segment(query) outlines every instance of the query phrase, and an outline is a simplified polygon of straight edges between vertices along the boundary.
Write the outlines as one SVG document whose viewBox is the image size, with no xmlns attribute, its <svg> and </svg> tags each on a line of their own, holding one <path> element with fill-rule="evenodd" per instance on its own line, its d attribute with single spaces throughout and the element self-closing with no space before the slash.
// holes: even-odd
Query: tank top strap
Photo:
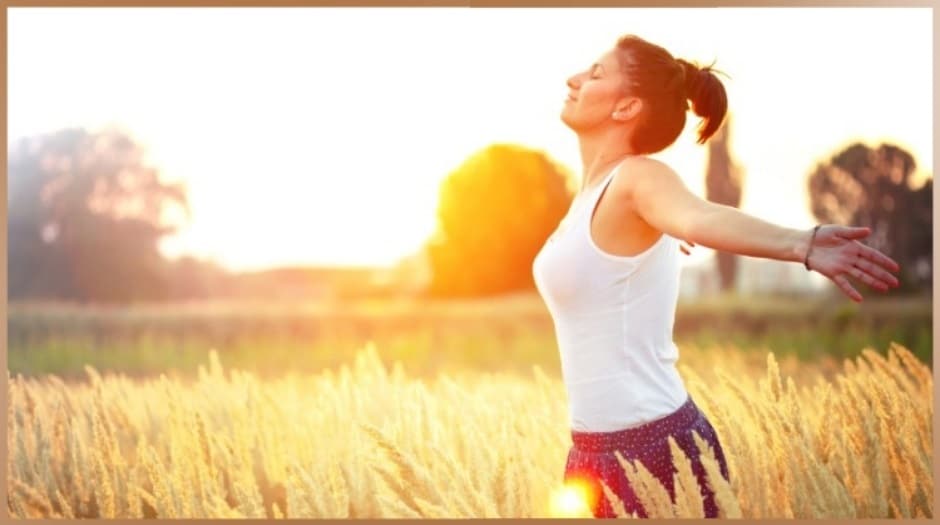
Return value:
<svg viewBox="0 0 940 525">
<path fill-rule="evenodd" d="M 598 185 L 598 187 L 594 189 L 595 194 L 593 195 L 593 199 L 596 205 L 597 200 L 599 199 L 605 188 L 609 185 L 617 171 L 621 163 L 618 163 L 605 177 Z"/>
<path fill-rule="evenodd" d="M 604 190 L 610 183 L 623 161 L 621 162 L 614 166 L 606 176 L 594 187 L 589 190 L 589 195 L 585 195 L 587 201 L 589 201 L 583 208 L 593 211 L 596 207 L 599 200 Z"/>
</svg>

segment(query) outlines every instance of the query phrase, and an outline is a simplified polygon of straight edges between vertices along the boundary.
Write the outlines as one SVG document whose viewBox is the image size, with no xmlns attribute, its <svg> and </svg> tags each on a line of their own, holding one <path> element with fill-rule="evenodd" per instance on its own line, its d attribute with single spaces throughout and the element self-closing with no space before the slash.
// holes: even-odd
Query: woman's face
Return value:
<svg viewBox="0 0 940 525">
<path fill-rule="evenodd" d="M 618 101 L 624 98 L 623 89 L 624 81 L 614 49 L 609 50 L 587 68 L 570 77 L 567 82 L 569 92 L 561 113 L 561 119 L 568 127 L 577 132 L 618 123 L 612 117 Z"/>
</svg>

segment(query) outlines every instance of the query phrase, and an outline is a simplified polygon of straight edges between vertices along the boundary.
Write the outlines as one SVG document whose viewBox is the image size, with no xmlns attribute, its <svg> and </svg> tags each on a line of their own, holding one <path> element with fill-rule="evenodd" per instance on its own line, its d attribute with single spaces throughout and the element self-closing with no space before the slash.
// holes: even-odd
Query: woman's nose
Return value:
<svg viewBox="0 0 940 525">
<path fill-rule="evenodd" d="M 575 76 L 569 77 L 567 81 L 567 86 L 572 89 L 577 89 L 578 86 L 577 81 L 578 76 L 576 74 Z"/>
</svg>

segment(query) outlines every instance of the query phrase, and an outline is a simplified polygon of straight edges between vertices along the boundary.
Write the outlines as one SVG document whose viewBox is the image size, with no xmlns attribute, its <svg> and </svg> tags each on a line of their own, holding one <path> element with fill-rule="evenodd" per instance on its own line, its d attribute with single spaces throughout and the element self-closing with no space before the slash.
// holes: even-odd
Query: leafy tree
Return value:
<svg viewBox="0 0 940 525">
<path fill-rule="evenodd" d="M 188 216 L 189 210 L 184 187 L 160 181 L 156 170 L 143 164 L 143 149 L 121 130 L 109 129 L 94 134 L 78 128 L 23 139 L 11 150 L 8 167 L 9 180 L 8 265 L 9 298 L 39 298 L 90 301 L 119 301 L 164 299 L 168 297 L 169 269 L 158 249 L 159 240 L 177 228 L 164 224 L 165 213 L 175 205 Z"/>
<path fill-rule="evenodd" d="M 900 292 L 930 291 L 932 280 L 932 177 L 915 189 L 912 178 L 916 167 L 915 160 L 910 153 L 895 145 L 885 144 L 872 148 L 860 143 L 854 143 L 835 155 L 827 162 L 818 163 L 808 180 L 811 211 L 819 222 L 871 227 L 873 233 L 863 242 L 891 256 L 901 267 L 899 278 L 901 282 Z"/>
<path fill-rule="evenodd" d="M 565 170 L 541 152 L 514 145 L 495 144 L 472 155 L 446 178 L 441 185 L 438 212 L 438 231 L 426 246 L 432 273 L 429 294 L 439 296 L 466 296 L 495 294 L 534 287 L 532 265 L 536 254 L 567 211 L 573 197 L 569 182 L 572 178 Z"/>
</svg>

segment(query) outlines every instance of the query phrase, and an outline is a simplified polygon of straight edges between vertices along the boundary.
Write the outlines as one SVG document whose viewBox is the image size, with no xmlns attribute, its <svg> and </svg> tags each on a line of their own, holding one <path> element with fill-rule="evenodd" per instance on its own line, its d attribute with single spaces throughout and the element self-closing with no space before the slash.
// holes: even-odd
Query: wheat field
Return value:
<svg viewBox="0 0 940 525">
<path fill-rule="evenodd" d="M 8 419 L 8 508 L 13 517 L 198 518 L 331 518 L 590 517 L 570 488 L 560 485 L 570 440 L 564 384 L 534 366 L 531 374 L 457 373 L 421 379 L 409 376 L 400 362 L 385 367 L 374 344 L 365 346 L 348 365 L 314 375 L 290 375 L 262 381 L 250 373 L 224 367 L 214 350 L 194 381 L 174 379 L 134 380 L 86 367 L 87 381 L 68 383 L 55 376 L 10 377 Z M 761 363 L 748 362 L 736 348 L 683 348 L 679 368 L 689 391 L 716 429 L 726 454 L 732 482 L 720 478 L 707 450 L 703 459 L 723 517 L 767 518 L 874 517 L 932 517 L 932 375 L 905 347 L 893 343 L 885 355 L 871 348 L 833 368 L 777 360 L 769 350 Z M 650 517 L 701 517 L 702 505 L 686 458 L 672 443 L 677 475 L 675 503 L 640 463 L 621 462 Z"/>
</svg>

